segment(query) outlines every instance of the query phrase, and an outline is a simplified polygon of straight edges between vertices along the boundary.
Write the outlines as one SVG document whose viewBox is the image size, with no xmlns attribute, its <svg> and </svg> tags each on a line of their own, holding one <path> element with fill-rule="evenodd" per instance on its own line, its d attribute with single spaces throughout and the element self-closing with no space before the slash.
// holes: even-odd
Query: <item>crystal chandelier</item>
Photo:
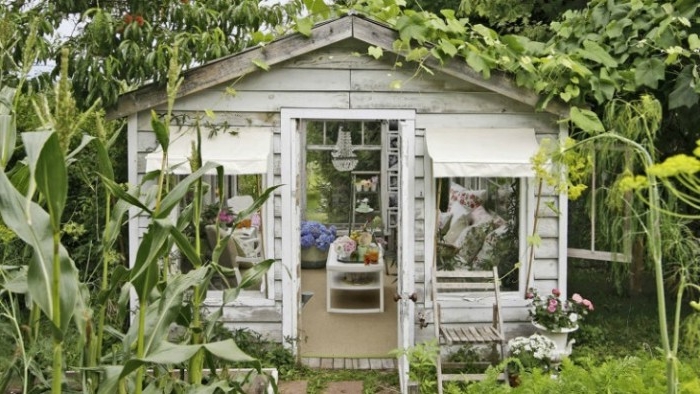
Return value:
<svg viewBox="0 0 700 394">
<path fill-rule="evenodd" d="M 341 172 L 345 172 L 353 170 L 359 161 L 353 151 L 351 139 L 351 131 L 344 131 L 341 126 L 338 132 L 338 137 L 336 145 L 334 149 L 331 153 L 332 157 L 332 164 L 334 165 L 335 169 Z"/>
</svg>

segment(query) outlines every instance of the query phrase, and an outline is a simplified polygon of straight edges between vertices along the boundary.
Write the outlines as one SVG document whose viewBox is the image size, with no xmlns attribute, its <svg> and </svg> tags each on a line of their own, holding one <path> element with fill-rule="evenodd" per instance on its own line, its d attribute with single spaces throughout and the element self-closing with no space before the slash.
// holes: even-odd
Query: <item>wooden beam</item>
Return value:
<svg viewBox="0 0 700 394">
<path fill-rule="evenodd" d="M 607 252 L 583 249 L 567 248 L 567 257 L 572 258 L 578 258 L 583 259 L 605 261 L 625 263 L 630 263 L 630 257 L 622 253 Z"/>
<path fill-rule="evenodd" d="M 290 59 L 313 51 L 348 38 L 352 37 L 352 18 L 341 18 L 318 25 L 313 29 L 311 37 L 306 37 L 300 34 L 289 35 L 274 41 L 265 46 L 259 46 L 213 61 L 184 73 L 184 80 L 178 92 L 177 97 L 185 96 L 232 80 L 243 75 L 259 70 L 253 63 L 254 60 L 262 61 L 270 66 L 278 64 Z M 116 107 L 107 113 L 106 119 L 117 119 L 133 113 L 165 103 L 167 99 L 167 92 L 163 85 L 152 84 L 121 96 Z"/>
</svg>

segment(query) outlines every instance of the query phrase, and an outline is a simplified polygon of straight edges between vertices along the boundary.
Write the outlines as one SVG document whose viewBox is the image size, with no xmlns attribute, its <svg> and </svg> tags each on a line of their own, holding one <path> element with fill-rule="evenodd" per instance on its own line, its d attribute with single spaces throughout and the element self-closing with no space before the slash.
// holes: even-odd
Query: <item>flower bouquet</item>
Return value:
<svg viewBox="0 0 700 394">
<path fill-rule="evenodd" d="M 564 300 L 560 299 L 561 294 L 560 290 L 555 288 L 551 293 L 545 297 L 539 295 L 535 289 L 530 289 L 526 297 L 531 301 L 531 308 L 529 312 L 532 322 L 536 325 L 553 332 L 570 330 L 569 331 L 576 329 L 588 313 L 595 309 L 591 301 L 576 293 L 570 299 Z"/>
<path fill-rule="evenodd" d="M 326 252 L 336 237 L 336 230 L 335 226 L 331 226 L 327 227 L 318 222 L 312 221 L 303 221 L 301 225 L 300 241 L 302 249 L 314 247 Z"/>
<path fill-rule="evenodd" d="M 328 251 L 331 245 L 336 238 L 336 228 L 332 226 L 327 227 L 318 222 L 312 221 L 303 221 L 301 225 L 300 237 L 301 253 L 301 264 L 302 268 L 321 268 L 325 267 Z"/>
<path fill-rule="evenodd" d="M 556 345 L 551 339 L 539 334 L 534 334 L 529 337 L 517 337 L 508 341 L 507 345 L 511 358 L 516 359 L 520 362 L 512 361 L 508 363 L 509 373 L 517 373 L 525 371 L 530 371 L 535 368 L 539 368 L 545 370 L 549 370 L 553 361 L 556 356 Z"/>
<path fill-rule="evenodd" d="M 339 259 L 349 259 L 356 249 L 357 244 L 355 240 L 348 236 L 340 236 L 334 243 L 334 249 Z"/>
</svg>

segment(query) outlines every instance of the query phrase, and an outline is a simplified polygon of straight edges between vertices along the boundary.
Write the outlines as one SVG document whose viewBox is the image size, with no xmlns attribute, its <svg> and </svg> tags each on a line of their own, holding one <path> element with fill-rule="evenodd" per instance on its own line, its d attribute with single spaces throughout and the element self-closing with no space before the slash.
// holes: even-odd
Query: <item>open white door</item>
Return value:
<svg viewBox="0 0 700 394">
<path fill-rule="evenodd" d="M 398 290 L 400 297 L 398 308 L 398 345 L 400 349 L 405 350 L 412 346 L 414 342 L 414 319 L 415 307 L 414 303 L 410 298 L 415 291 L 415 270 L 414 265 L 415 247 L 415 214 L 414 208 L 415 204 L 414 187 L 415 123 L 413 119 L 399 121 L 400 149 L 400 199 L 398 221 L 398 243 L 397 256 L 398 278 Z M 408 392 L 409 364 L 407 356 L 403 355 L 398 360 L 398 369 L 402 394 Z"/>
<path fill-rule="evenodd" d="M 281 127 L 281 182 L 284 186 L 280 189 L 282 210 L 281 229 L 284 234 L 299 234 L 300 222 L 300 211 L 299 200 L 293 197 L 299 194 L 300 149 L 299 120 L 287 114 L 283 109 Z M 300 262 L 298 258 L 300 251 L 298 236 L 285 238 L 281 244 L 282 250 L 282 264 L 285 272 L 282 276 L 283 306 L 283 319 L 282 330 L 284 338 L 297 338 L 300 306 Z M 298 344 L 295 340 L 292 349 L 294 355 L 298 355 Z"/>
</svg>

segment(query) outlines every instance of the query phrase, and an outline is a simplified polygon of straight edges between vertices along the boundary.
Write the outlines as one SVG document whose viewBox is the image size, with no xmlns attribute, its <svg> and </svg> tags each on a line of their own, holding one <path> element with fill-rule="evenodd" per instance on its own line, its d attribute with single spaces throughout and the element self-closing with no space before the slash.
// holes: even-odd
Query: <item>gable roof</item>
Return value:
<svg viewBox="0 0 700 394">
<path fill-rule="evenodd" d="M 353 38 L 380 48 L 385 52 L 395 53 L 393 43 L 398 37 L 397 31 L 391 27 L 355 14 L 323 22 L 315 25 L 309 38 L 298 33 L 282 37 L 263 46 L 258 46 L 212 61 L 183 73 L 184 80 L 176 97 L 183 97 L 259 70 L 254 64 L 254 60 L 262 61 L 267 65 L 272 66 L 330 45 L 346 39 Z M 480 74 L 469 67 L 463 59 L 451 59 L 442 65 L 435 58 L 428 58 L 424 64 L 453 77 L 460 79 L 531 106 L 535 108 L 541 97 L 532 91 L 517 86 L 507 74 L 493 70 L 489 79 L 485 79 Z M 142 110 L 160 105 L 168 101 L 165 85 L 151 84 L 136 90 L 122 94 L 116 105 L 107 112 L 107 119 L 115 119 L 130 115 Z M 545 109 L 548 112 L 562 116 L 568 116 L 568 106 L 552 99 Z"/>
</svg>

